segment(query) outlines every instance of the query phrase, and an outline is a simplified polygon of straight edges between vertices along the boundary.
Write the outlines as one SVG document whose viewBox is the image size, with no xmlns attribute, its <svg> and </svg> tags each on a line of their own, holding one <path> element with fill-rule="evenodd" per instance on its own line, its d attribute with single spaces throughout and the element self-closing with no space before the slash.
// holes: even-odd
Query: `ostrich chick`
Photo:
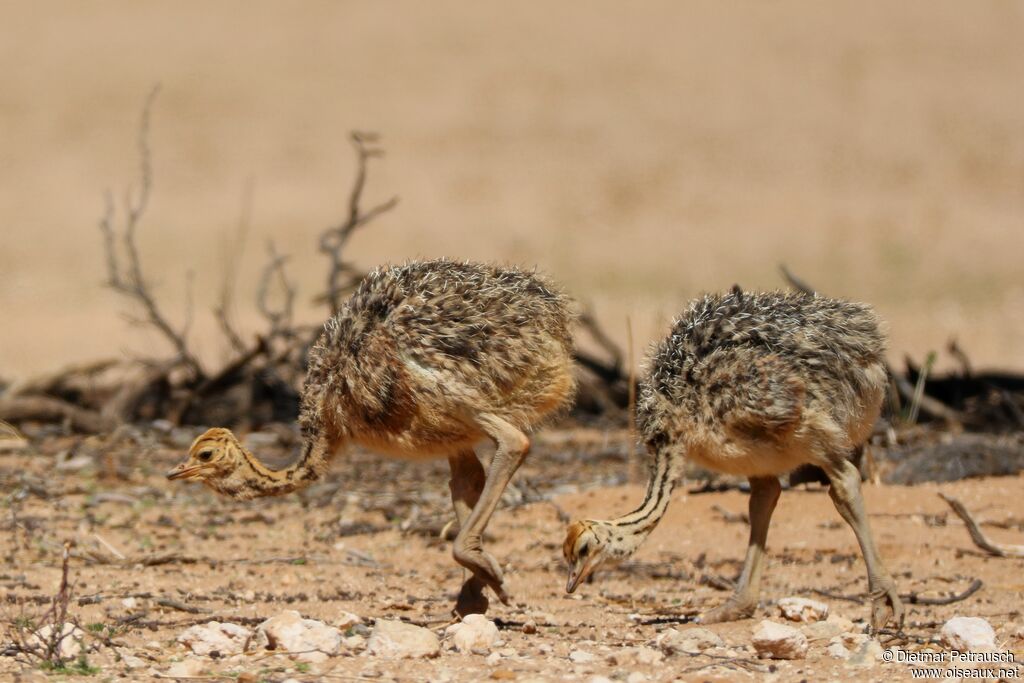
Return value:
<svg viewBox="0 0 1024 683">
<path fill-rule="evenodd" d="M 193 443 L 186 461 L 170 471 L 167 478 L 199 481 L 221 494 L 240 499 L 281 495 L 303 488 L 323 476 L 334 453 L 353 443 L 389 456 L 410 459 L 447 457 L 451 469 L 450 492 L 460 530 L 454 544 L 454 559 L 472 573 L 462 587 L 454 612 L 461 616 L 485 612 L 489 603 L 482 589 L 489 586 L 502 601 L 508 603 L 500 565 L 482 546 L 482 535 L 511 477 L 526 457 L 530 444 L 526 433 L 547 416 L 569 405 L 575 390 L 570 329 L 573 318 L 569 300 L 542 277 L 512 268 L 439 260 L 379 268 L 367 276 L 337 315 L 330 319 L 310 353 L 299 418 L 305 446 L 296 462 L 284 470 L 270 470 L 241 446 L 228 429 L 210 429 Z M 474 451 L 474 445 L 488 437 L 498 446 L 486 473 Z"/>
<path fill-rule="evenodd" d="M 864 510 L 858 469 L 850 461 L 851 454 L 866 441 L 879 414 L 887 379 L 884 362 L 885 338 L 870 307 L 807 294 L 745 293 L 736 288 L 729 294 L 704 296 L 675 322 L 669 336 L 653 350 L 640 391 L 637 412 L 638 429 L 653 461 L 646 497 L 636 510 L 611 521 L 580 520 L 570 526 L 562 549 L 569 566 L 568 593 L 606 560 L 620 560 L 632 554 L 663 517 L 685 457 L 705 468 L 749 478 L 751 494 L 749 504 L 750 536 L 745 561 L 734 595 L 702 618 L 705 624 L 751 617 L 757 606 L 767 531 L 781 488 L 778 476 L 806 463 L 822 467 L 830 482 L 829 494 L 840 515 L 853 528 L 866 563 L 872 607 L 872 626 L 878 630 L 892 617 L 901 626 L 904 611 L 893 581 L 880 560 Z"/>
</svg>

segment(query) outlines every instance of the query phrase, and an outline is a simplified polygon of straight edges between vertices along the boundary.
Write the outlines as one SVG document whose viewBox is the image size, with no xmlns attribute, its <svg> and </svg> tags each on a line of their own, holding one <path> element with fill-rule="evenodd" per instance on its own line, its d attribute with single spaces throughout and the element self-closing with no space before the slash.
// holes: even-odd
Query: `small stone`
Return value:
<svg viewBox="0 0 1024 683">
<path fill-rule="evenodd" d="M 254 602 L 256 599 L 256 592 L 250 589 L 243 592 L 241 597 L 245 602 L 250 603 Z"/>
<path fill-rule="evenodd" d="M 495 666 L 499 663 L 502 658 L 501 654 L 497 652 L 491 652 L 485 659 L 485 663 L 489 666 Z"/>
<path fill-rule="evenodd" d="M 632 672 L 626 676 L 626 683 L 642 683 L 647 680 L 647 676 L 641 672 Z"/>
<path fill-rule="evenodd" d="M 841 638 L 835 636 L 830 642 L 826 649 L 826 653 L 833 658 L 845 660 L 850 657 L 850 652 L 844 645 Z"/>
<path fill-rule="evenodd" d="M 164 672 L 165 677 L 176 678 L 188 678 L 202 675 L 205 666 L 203 661 L 195 658 L 188 658 L 173 664 Z"/>
<path fill-rule="evenodd" d="M 342 645 L 342 635 L 337 629 L 317 620 L 302 618 L 298 611 L 288 610 L 261 623 L 256 630 L 255 647 L 270 650 L 283 650 L 293 654 L 298 661 L 312 663 L 325 661 L 331 656 L 339 653 Z"/>
<path fill-rule="evenodd" d="M 370 653 L 375 655 L 394 658 L 414 658 L 435 657 L 440 653 L 440 642 L 437 636 L 430 630 L 415 625 L 393 620 L 377 620 L 366 647 Z"/>
<path fill-rule="evenodd" d="M 121 660 L 125 667 L 129 669 L 138 669 L 147 666 L 146 661 L 138 657 L 131 655 L 124 655 Z"/>
<path fill-rule="evenodd" d="M 763 620 L 753 635 L 752 644 L 759 657 L 763 658 L 786 659 L 802 659 L 807 655 L 808 645 L 806 636 L 796 628 L 768 620 Z"/>
<path fill-rule="evenodd" d="M 121 605 L 127 609 L 135 609 L 138 605 L 138 600 L 133 597 L 128 597 L 121 600 Z"/>
<path fill-rule="evenodd" d="M 332 622 L 335 627 L 342 631 L 346 631 L 355 627 L 363 623 L 362 618 L 353 613 L 345 611 L 341 611 L 336 618 Z"/>
<path fill-rule="evenodd" d="M 446 638 L 450 638 L 457 651 L 464 653 L 475 652 L 488 653 L 498 638 L 498 629 L 494 623 L 481 614 L 470 614 L 463 618 L 461 622 L 451 625 L 445 632 Z"/>
<path fill-rule="evenodd" d="M 355 651 L 360 651 L 366 649 L 366 639 L 362 636 L 357 634 L 344 638 L 343 643 L 348 650 Z"/>
<path fill-rule="evenodd" d="M 874 666 L 883 653 L 883 649 L 878 641 L 873 639 L 869 639 L 853 652 L 851 654 L 847 663 L 851 666 L 863 668 L 869 668 Z"/>
<path fill-rule="evenodd" d="M 670 628 L 663 631 L 657 636 L 655 643 L 662 651 L 669 655 L 681 653 L 690 654 L 696 654 L 713 647 L 721 647 L 726 644 L 717 634 L 706 628 L 698 627 L 681 630 Z"/>
<path fill-rule="evenodd" d="M 962 651 L 990 651 L 996 648 L 994 630 L 987 620 L 977 617 L 966 617 L 958 616 L 947 621 L 943 626 L 939 634 L 942 641 L 948 648 Z"/>
<path fill-rule="evenodd" d="M 529 635 L 536 634 L 538 629 L 535 621 L 531 619 L 525 622 L 522 627 L 522 633 Z"/>
<path fill-rule="evenodd" d="M 597 659 L 595 655 L 589 652 L 581 650 L 571 650 L 568 656 L 573 663 L 584 664 L 593 663 Z"/>
<path fill-rule="evenodd" d="M 595 675 L 587 679 L 587 683 L 613 683 L 615 682 L 605 676 Z"/>
<path fill-rule="evenodd" d="M 788 620 L 809 623 L 825 620 L 829 613 L 828 605 L 819 601 L 800 597 L 787 597 L 779 600 L 777 604 L 781 615 Z"/>
<path fill-rule="evenodd" d="M 821 621 L 805 625 L 801 629 L 809 641 L 828 640 L 840 635 L 844 632 L 838 623 L 826 621 Z"/>
<path fill-rule="evenodd" d="M 237 624 L 212 621 L 205 624 L 193 626 L 187 629 L 178 636 L 177 641 L 189 648 L 197 655 L 208 656 L 213 652 L 217 652 L 221 655 L 237 654 L 243 652 L 245 646 L 251 635 L 251 630 Z"/>
</svg>

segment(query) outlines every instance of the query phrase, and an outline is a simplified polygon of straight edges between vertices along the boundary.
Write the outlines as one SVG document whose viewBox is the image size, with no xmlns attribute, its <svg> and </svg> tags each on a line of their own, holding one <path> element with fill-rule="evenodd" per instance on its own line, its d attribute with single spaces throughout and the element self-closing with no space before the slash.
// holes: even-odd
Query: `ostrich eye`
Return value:
<svg viewBox="0 0 1024 683">
<path fill-rule="evenodd" d="M 204 450 L 197 455 L 198 460 L 202 462 L 209 462 L 213 455 L 213 451 L 209 450 Z"/>
<path fill-rule="evenodd" d="M 579 556 L 584 559 L 588 554 L 590 550 L 590 546 L 587 544 L 582 545 L 579 550 Z"/>
</svg>

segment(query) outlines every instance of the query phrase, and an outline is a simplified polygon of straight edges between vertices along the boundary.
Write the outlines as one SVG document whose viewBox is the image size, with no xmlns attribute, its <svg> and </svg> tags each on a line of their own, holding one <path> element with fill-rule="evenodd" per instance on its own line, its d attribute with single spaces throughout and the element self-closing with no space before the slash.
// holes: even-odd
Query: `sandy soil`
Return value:
<svg viewBox="0 0 1024 683">
<path fill-rule="evenodd" d="M 37 613 L 58 582 L 61 541 L 76 540 L 71 570 L 76 598 L 89 597 L 88 605 L 71 604 L 79 623 L 110 626 L 118 652 L 143 659 L 144 667 L 130 671 L 108 645 L 88 657 L 105 678 L 144 678 L 161 673 L 187 653 L 174 639 L 189 625 L 213 619 L 251 624 L 290 608 L 328 623 L 345 609 L 371 622 L 383 618 L 411 621 L 442 632 L 461 576 L 435 529 L 448 519 L 444 465 L 397 463 L 358 453 L 336 466 L 327 480 L 300 495 L 245 503 L 219 500 L 198 487 L 171 485 L 159 476 L 181 453 L 165 446 L 99 453 L 95 464 L 73 473 L 54 472 L 54 454 L 70 443 L 50 439 L 36 453 L 0 456 L 0 473 L 7 496 L 1 545 L 6 616 Z M 620 680 L 637 671 L 650 680 L 745 680 L 910 679 L 906 666 L 880 663 L 869 669 L 853 669 L 825 654 L 826 641 L 813 642 L 807 660 L 790 662 L 759 661 L 748 646 L 758 620 L 775 615 L 774 600 L 791 595 L 818 597 L 836 613 L 864 625 L 865 605 L 813 594 L 817 590 L 855 596 L 865 590 L 864 569 L 852 533 L 840 520 L 822 488 L 785 491 L 769 536 L 771 559 L 756 619 L 710 627 L 735 651 L 729 661 L 677 654 L 653 665 L 633 661 L 623 648 L 652 643 L 665 628 L 690 629 L 687 618 L 719 603 L 728 594 L 711 586 L 717 577 L 735 578 L 745 544 L 747 527 L 726 514 L 746 511 L 746 496 L 738 491 L 696 494 L 692 483 L 677 490 L 667 517 L 629 564 L 601 574 L 572 597 L 565 594 L 560 545 L 565 524 L 557 516 L 606 516 L 628 510 L 642 495 L 642 486 L 620 483 L 628 470 L 618 434 L 582 442 L 577 434 L 550 432 L 543 436 L 491 527 L 487 544 L 504 565 L 514 604 L 492 607 L 504 641 L 497 662 L 446 650 L 438 659 L 398 662 L 354 653 L 305 668 L 284 657 L 258 653 L 207 661 L 205 675 L 260 680 L 378 679 L 383 680 L 585 680 L 596 673 Z M 982 521 L 1004 525 L 984 527 L 995 539 L 1020 543 L 1024 506 L 1021 476 L 912 487 L 866 486 L 866 500 L 880 548 L 903 593 L 937 596 L 960 592 L 978 577 L 985 585 L 964 602 L 939 608 L 909 604 L 905 638 L 883 635 L 883 643 L 918 650 L 954 615 L 984 616 L 996 628 L 1000 643 L 1024 662 L 1024 641 L 1011 635 L 1022 623 L 1022 560 L 989 558 L 975 553 L 964 528 L 935 493 L 940 490 L 960 497 Z M 28 670 L 6 656 L 0 659 L 0 678 Z M 575 648 L 597 655 L 594 663 L 574 664 L 567 656 Z M 523 634 L 521 624 L 533 620 L 539 630 Z M 167 598 L 179 607 L 159 606 Z"/>
<path fill-rule="evenodd" d="M 940 348 L 955 334 L 978 365 L 1024 365 L 1024 284 L 1019 273 L 1024 209 L 1024 10 L 1018 3 L 941 1 L 887 3 L 783 1 L 768 4 L 658 1 L 635 5 L 611 2 L 516 3 L 412 2 L 198 3 L 109 1 L 102 3 L 2 3 L 0 11 L 0 123 L 3 139 L 0 174 L 0 377 L 20 377 L 78 360 L 162 348 L 163 340 L 123 320 L 124 305 L 100 287 L 104 267 L 96 225 L 105 188 L 119 196 L 135 180 L 135 127 L 141 103 L 154 82 L 163 84 L 152 127 L 157 189 L 139 240 L 147 270 L 174 320 L 183 320 L 185 273 L 194 272 L 196 313 L 193 337 L 207 359 L 218 358 L 227 348 L 208 312 L 218 299 L 226 253 L 241 252 L 238 315 L 244 329 L 257 329 L 251 296 L 269 237 L 291 256 L 303 317 L 316 321 L 324 311 L 310 301 L 323 289 L 322 259 L 315 251 L 315 235 L 339 217 L 352 171 L 346 133 L 354 127 L 383 132 L 389 156 L 372 170 L 370 199 L 401 195 L 401 206 L 351 245 L 361 265 L 440 255 L 538 264 L 589 302 L 621 342 L 630 317 L 638 347 L 661 333 L 686 300 L 705 289 L 778 286 L 777 264 L 784 261 L 823 291 L 874 302 L 892 325 L 894 357 Z M 255 182 L 251 233 L 243 250 L 234 237 L 246 179 Z"/>
</svg>

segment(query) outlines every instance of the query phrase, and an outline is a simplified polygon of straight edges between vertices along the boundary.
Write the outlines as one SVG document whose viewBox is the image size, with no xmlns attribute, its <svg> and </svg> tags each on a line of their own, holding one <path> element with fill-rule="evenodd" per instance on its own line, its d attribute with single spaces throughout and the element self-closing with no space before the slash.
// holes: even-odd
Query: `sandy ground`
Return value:
<svg viewBox="0 0 1024 683">
<path fill-rule="evenodd" d="M 955 334 L 979 366 L 1024 365 L 1024 287 L 1020 267 L 1024 205 L 1024 7 L 1014 2 L 780 2 L 516 3 L 412 2 L 196 3 L 107 1 L 100 3 L 3 3 L 0 7 L 0 271 L 0 377 L 21 377 L 78 360 L 161 349 L 164 341 L 122 319 L 127 306 L 100 286 L 104 267 L 96 225 L 106 188 L 118 198 L 136 178 L 135 129 L 142 100 L 155 82 L 162 84 L 151 133 L 157 188 L 139 239 L 147 270 L 173 320 L 183 321 L 186 271 L 195 275 L 194 341 L 209 360 L 227 348 L 208 312 L 218 298 L 228 253 L 241 258 L 237 318 L 249 333 L 258 327 L 251 297 L 269 238 L 290 255 L 303 318 L 317 321 L 324 309 L 310 302 L 323 288 L 323 260 L 315 251 L 315 235 L 339 218 L 352 171 L 346 131 L 357 128 L 381 131 L 389 155 L 372 169 L 370 200 L 400 194 L 401 206 L 352 243 L 352 256 L 365 266 L 429 255 L 538 264 L 594 307 L 617 339 L 624 342 L 628 315 L 638 347 L 661 334 L 689 297 L 738 282 L 749 288 L 780 286 L 776 265 L 784 261 L 822 291 L 874 302 L 892 325 L 894 358 L 940 348 Z M 251 232 L 244 249 L 235 236 L 246 179 L 254 183 Z"/>
<path fill-rule="evenodd" d="M 35 453 L 0 456 L 5 505 L 1 543 L 6 619 L 37 613 L 58 582 L 61 541 L 76 540 L 71 570 L 75 596 L 91 604 L 72 603 L 72 614 L 83 624 L 112 629 L 117 654 L 141 658 L 141 668 L 129 669 L 108 644 L 88 656 L 102 679 L 158 676 L 187 653 L 174 639 L 189 625 L 214 620 L 253 624 L 289 608 L 330 623 L 345 609 L 365 619 L 401 619 L 442 632 L 462 573 L 451 560 L 449 545 L 424 529 L 448 519 L 444 465 L 397 463 L 358 453 L 335 467 L 326 481 L 299 495 L 244 503 L 220 500 L 196 486 L 172 485 L 159 476 L 181 453 L 166 446 L 98 454 L 96 463 L 74 472 L 54 473 L 54 456 L 69 442 L 49 439 Z M 865 591 L 864 568 L 852 533 L 840 520 L 824 490 L 803 488 L 784 492 L 769 535 L 771 558 L 756 619 L 711 626 L 732 652 L 723 660 L 704 655 L 674 655 L 653 664 L 634 660 L 628 648 L 650 644 L 667 628 L 688 629 L 687 618 L 721 602 L 728 594 L 707 582 L 736 576 L 746 540 L 747 527 L 727 514 L 746 511 L 746 496 L 739 491 L 696 494 L 693 482 L 678 489 L 666 518 L 628 565 L 602 573 L 572 596 L 565 595 L 560 545 L 565 525 L 557 515 L 603 517 L 627 511 L 643 495 L 641 486 L 620 483 L 628 469 L 616 433 L 605 444 L 551 431 L 544 436 L 491 525 L 486 543 L 504 565 L 513 604 L 493 606 L 490 614 L 502 627 L 497 659 L 445 650 L 436 660 L 394 661 L 354 652 L 303 668 L 285 657 L 261 652 L 204 661 L 206 676 L 247 680 L 451 680 L 586 680 L 594 674 L 630 681 L 708 680 L 910 680 L 906 665 L 876 663 L 872 668 L 854 668 L 825 654 L 826 641 L 812 641 L 808 659 L 791 662 L 759 660 L 749 647 L 751 634 L 761 618 L 776 616 L 775 600 L 789 595 L 816 597 L 861 628 L 868 612 L 863 604 L 813 594 L 815 590 L 855 596 Z M 996 540 L 1020 543 L 1024 510 L 1020 476 L 911 487 L 866 486 L 866 500 L 880 549 L 903 592 L 934 597 L 959 593 L 977 577 L 984 587 L 964 602 L 937 607 L 909 604 L 904 638 L 882 635 L 882 644 L 920 650 L 953 615 L 982 616 L 994 625 L 1000 645 L 1024 662 L 1022 560 L 992 558 L 975 553 L 965 530 L 935 493 L 940 490 L 962 498 Z M 0 658 L 0 678 L 30 671 L 11 657 Z M 594 662 L 577 665 L 567 657 L 573 649 L 595 654 Z M 521 631 L 527 620 L 538 624 L 536 634 Z M 160 556 L 164 563 L 144 566 Z"/>
</svg>

